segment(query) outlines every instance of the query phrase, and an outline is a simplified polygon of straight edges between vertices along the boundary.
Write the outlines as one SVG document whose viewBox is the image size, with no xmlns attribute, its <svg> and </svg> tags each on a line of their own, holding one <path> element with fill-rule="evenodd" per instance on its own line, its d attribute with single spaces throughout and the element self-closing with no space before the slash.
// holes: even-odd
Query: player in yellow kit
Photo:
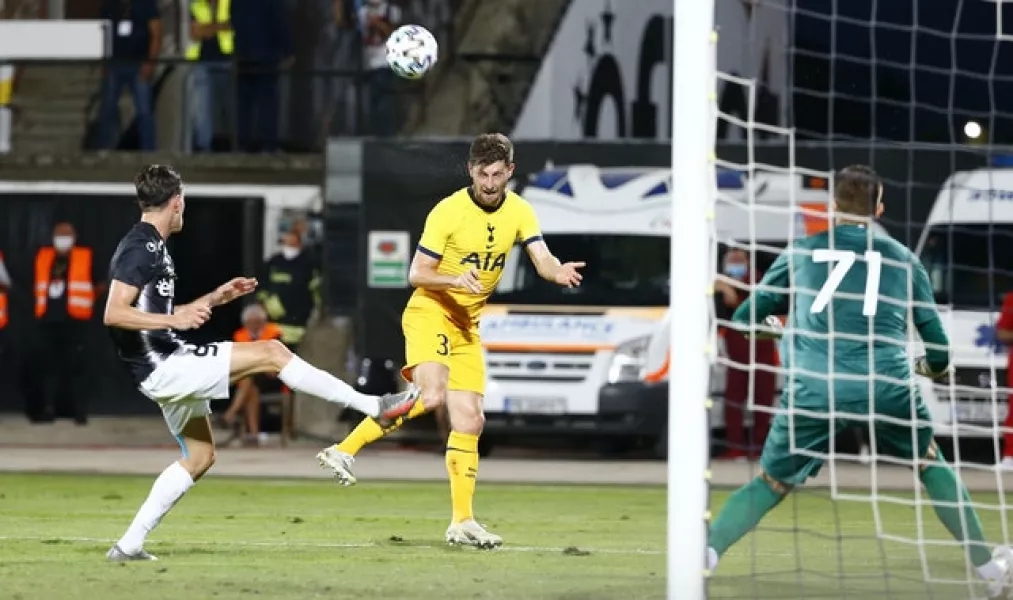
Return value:
<svg viewBox="0 0 1013 600">
<path fill-rule="evenodd" d="M 415 290 L 403 313 L 402 324 L 406 346 L 406 365 L 401 372 L 406 379 L 421 388 L 421 397 L 405 418 L 413 418 L 446 403 L 451 427 L 445 454 L 452 499 L 452 521 L 446 532 L 447 543 L 492 547 L 502 544 L 502 538 L 487 531 L 474 520 L 472 507 L 478 464 L 478 441 L 484 423 L 483 408 L 485 369 L 478 327 L 481 312 L 500 279 L 509 253 L 516 243 L 526 250 L 541 277 L 565 287 L 579 286 L 582 262 L 560 263 L 545 245 L 533 207 L 506 187 L 514 171 L 512 143 L 503 134 L 478 135 L 471 145 L 468 166 L 473 184 L 440 201 L 428 215 L 417 251 L 412 261 L 409 278 Z M 403 425 L 404 417 L 385 430 L 374 419 L 365 419 L 341 442 L 318 453 L 320 463 L 334 471 L 340 483 L 351 486 L 356 481 L 350 467 L 361 448 Z"/>
</svg>

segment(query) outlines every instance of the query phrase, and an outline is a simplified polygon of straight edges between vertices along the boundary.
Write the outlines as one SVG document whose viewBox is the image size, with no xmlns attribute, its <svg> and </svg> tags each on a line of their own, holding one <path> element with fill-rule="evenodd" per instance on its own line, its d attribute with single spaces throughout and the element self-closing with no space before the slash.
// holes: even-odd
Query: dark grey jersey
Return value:
<svg viewBox="0 0 1013 600">
<path fill-rule="evenodd" d="M 174 306 L 174 292 L 176 276 L 172 259 L 168 252 L 164 241 L 154 226 L 140 221 L 121 240 L 111 260 L 110 278 L 137 288 L 139 292 L 133 306 L 146 313 L 172 315 Z M 170 330 L 132 330 L 109 328 L 119 356 L 129 368 L 136 382 L 140 384 L 168 357 L 183 347 L 183 341 Z"/>
</svg>

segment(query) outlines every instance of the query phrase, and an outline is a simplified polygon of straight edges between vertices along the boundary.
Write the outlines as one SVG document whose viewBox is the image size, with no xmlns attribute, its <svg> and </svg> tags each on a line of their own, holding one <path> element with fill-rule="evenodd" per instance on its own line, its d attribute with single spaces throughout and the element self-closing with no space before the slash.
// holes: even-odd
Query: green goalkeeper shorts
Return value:
<svg viewBox="0 0 1013 600">
<path fill-rule="evenodd" d="M 821 410 L 808 407 L 829 406 L 825 388 L 817 395 L 802 385 L 795 384 L 794 402 L 790 403 L 787 387 L 782 394 L 779 409 L 773 420 L 763 448 L 760 463 L 765 472 L 781 483 L 796 486 L 817 475 L 830 452 L 831 434 L 835 437 L 852 425 L 868 431 L 869 423 L 863 419 L 849 418 L 840 412 L 869 415 L 869 402 L 837 402 L 838 414 L 831 418 L 826 408 Z M 877 454 L 909 459 L 925 457 L 934 437 L 930 413 L 919 395 L 902 386 L 892 385 L 877 385 L 875 405 L 877 415 L 873 428 Z M 837 398 L 854 398 L 868 395 L 867 384 L 860 384 L 866 389 L 863 394 L 857 386 L 838 385 Z M 912 421 L 911 404 L 915 402 L 915 419 Z M 798 410 L 805 410 L 807 414 L 799 414 Z M 882 417 L 902 420 L 886 420 Z M 810 411 L 821 413 L 815 416 Z M 856 387 L 850 390 L 840 388 Z"/>
</svg>

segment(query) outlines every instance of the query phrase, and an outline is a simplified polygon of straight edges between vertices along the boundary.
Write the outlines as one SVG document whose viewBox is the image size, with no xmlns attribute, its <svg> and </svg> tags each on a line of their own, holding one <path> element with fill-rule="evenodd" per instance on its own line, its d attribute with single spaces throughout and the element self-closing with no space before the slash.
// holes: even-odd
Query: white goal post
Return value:
<svg viewBox="0 0 1013 600">
<path fill-rule="evenodd" d="M 670 310 L 672 316 L 668 440 L 668 597 L 683 600 L 703 600 L 706 596 L 705 577 L 707 536 L 709 439 L 708 406 L 712 318 L 700 318 L 712 313 L 713 231 L 713 208 L 716 193 L 714 143 L 716 102 L 714 0 L 674 0 L 674 16 L 672 177 L 677 194 L 673 192 L 670 295 Z M 691 255 L 694 260 L 680 260 Z"/>
</svg>

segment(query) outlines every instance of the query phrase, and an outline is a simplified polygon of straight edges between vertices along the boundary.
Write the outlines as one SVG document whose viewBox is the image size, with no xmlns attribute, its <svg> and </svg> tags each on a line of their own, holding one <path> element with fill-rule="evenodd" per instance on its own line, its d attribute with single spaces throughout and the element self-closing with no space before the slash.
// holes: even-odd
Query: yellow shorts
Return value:
<svg viewBox="0 0 1013 600">
<path fill-rule="evenodd" d="M 406 347 L 406 363 L 401 375 L 410 382 L 412 369 L 421 363 L 434 362 L 447 365 L 449 369 L 449 390 L 470 391 L 484 395 L 485 385 L 485 368 L 481 342 L 476 325 L 465 330 L 451 320 L 445 312 L 434 308 L 408 306 L 403 313 L 402 324 Z"/>
</svg>

